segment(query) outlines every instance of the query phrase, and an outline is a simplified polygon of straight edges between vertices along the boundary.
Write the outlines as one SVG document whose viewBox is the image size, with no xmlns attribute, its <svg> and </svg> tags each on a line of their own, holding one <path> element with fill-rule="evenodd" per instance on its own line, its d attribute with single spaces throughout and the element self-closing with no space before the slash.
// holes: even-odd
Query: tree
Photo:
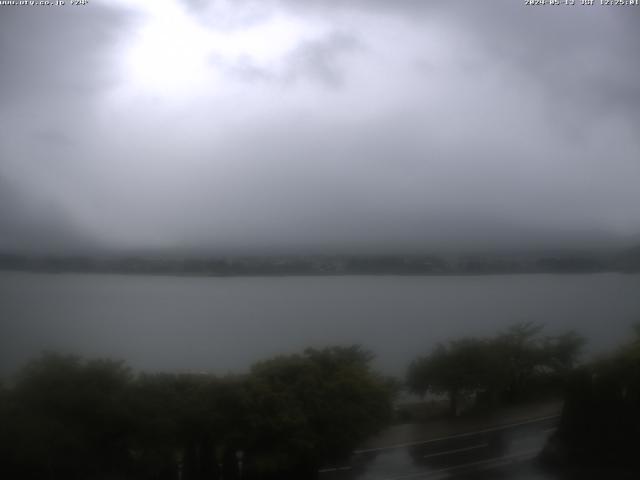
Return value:
<svg viewBox="0 0 640 480">
<path fill-rule="evenodd" d="M 127 442 L 130 420 L 125 407 L 124 396 L 132 379 L 129 369 L 121 363 L 108 360 L 83 361 L 77 357 L 52 354 L 45 354 L 27 365 L 21 372 L 11 393 L 10 405 L 11 415 L 11 430 L 16 449 L 12 467 L 19 470 L 21 478 L 90 478 L 100 472 L 112 472 L 126 470 L 128 466 Z"/>
<path fill-rule="evenodd" d="M 570 375 L 563 409 L 557 432 L 545 448 L 543 459 L 549 464 L 559 464 L 566 467 L 579 467 L 601 477 L 627 478 L 621 473 L 632 469 L 636 474 L 628 478 L 638 478 L 640 467 L 638 460 L 638 439 L 640 435 L 640 328 L 636 327 L 636 337 L 612 353 L 577 369 Z M 603 468 L 602 474 L 594 468 Z"/>
<path fill-rule="evenodd" d="M 449 413 L 452 417 L 458 414 L 460 398 L 485 388 L 490 381 L 488 377 L 490 358 L 488 344 L 485 340 L 468 338 L 450 342 L 447 346 L 440 343 L 430 355 L 415 360 L 409 367 L 407 378 L 408 388 L 413 392 L 422 396 L 429 392 L 436 394 L 447 394 L 449 401 Z"/>
<path fill-rule="evenodd" d="M 73 356 L 47 354 L 31 362 L 21 370 L 11 388 L 0 388 L 0 459 L 5 474 L 22 479 L 76 479 L 129 478 L 161 480 L 177 478 L 179 470 L 183 480 L 238 478 L 243 464 L 242 478 L 312 477 L 322 463 L 347 457 L 356 445 L 383 426 L 391 417 L 392 384 L 371 370 L 372 355 L 358 346 L 306 350 L 303 354 L 276 357 L 256 364 L 248 374 L 221 378 L 205 374 L 133 374 L 123 363 L 107 360 L 86 360 Z"/>
<path fill-rule="evenodd" d="M 131 389 L 128 400 L 135 423 L 132 439 L 132 451 L 135 456 L 139 474 L 153 478 L 174 473 L 181 468 L 184 479 L 199 478 L 215 478 L 220 463 L 224 463 L 225 452 L 232 449 L 232 440 L 234 429 L 245 430 L 241 422 L 244 405 L 242 398 L 242 380 L 236 377 L 220 378 L 205 374 L 160 374 L 141 374 Z"/>
<path fill-rule="evenodd" d="M 252 427 L 253 436 L 248 446 L 249 467 L 255 472 L 276 477 L 283 472 L 296 473 L 301 476 L 312 474 L 323 462 L 334 461 L 348 456 L 355 446 L 380 428 L 391 418 L 391 393 L 387 383 L 370 369 L 371 354 L 356 346 L 327 348 L 321 350 L 309 349 L 300 355 L 281 356 L 256 364 L 252 369 L 248 385 L 250 423 Z"/>
<path fill-rule="evenodd" d="M 543 356 L 543 362 L 553 373 L 560 374 L 565 374 L 574 369 L 586 342 L 584 338 L 572 330 L 554 337 L 546 337 L 542 346 Z"/>
<path fill-rule="evenodd" d="M 497 336 L 493 343 L 496 354 L 500 360 L 496 365 L 502 367 L 500 374 L 504 381 L 503 394 L 504 399 L 511 403 L 519 401 L 530 397 L 535 389 L 540 389 L 549 384 L 561 384 L 569 372 L 574 368 L 585 343 L 584 338 L 572 331 L 555 336 L 541 336 L 544 326 L 530 322 L 515 324 L 504 333 Z"/>
<path fill-rule="evenodd" d="M 454 416 L 458 413 L 460 398 L 476 395 L 476 403 L 482 397 L 491 405 L 501 400 L 511 403 L 529 398 L 537 391 L 559 384 L 574 366 L 584 343 L 583 339 L 573 332 L 555 336 L 542 337 L 543 327 L 529 322 L 515 325 L 495 337 L 486 339 L 466 338 L 438 345 L 433 352 L 412 362 L 407 373 L 407 385 L 412 392 L 422 396 L 428 392 L 447 395 L 449 402 L 449 413 Z"/>
<path fill-rule="evenodd" d="M 503 380 L 503 394 L 509 402 L 513 402 L 521 398 L 523 392 L 539 367 L 544 364 L 545 359 L 540 336 L 543 326 L 529 322 L 516 324 L 495 338 L 492 343 L 499 358 L 500 371 L 497 372 Z"/>
</svg>

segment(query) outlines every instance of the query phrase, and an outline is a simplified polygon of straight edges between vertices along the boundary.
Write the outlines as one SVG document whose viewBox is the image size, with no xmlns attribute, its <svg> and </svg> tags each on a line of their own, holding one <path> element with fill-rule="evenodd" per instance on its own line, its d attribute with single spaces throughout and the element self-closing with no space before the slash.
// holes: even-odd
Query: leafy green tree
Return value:
<svg viewBox="0 0 640 480">
<path fill-rule="evenodd" d="M 527 322 L 517 324 L 511 327 L 504 333 L 497 336 L 492 342 L 495 351 L 501 361 L 497 364 L 502 368 L 495 373 L 500 376 L 504 384 L 503 389 L 503 394 L 510 403 L 521 398 L 525 389 L 536 373 L 538 368 L 542 366 L 546 360 L 540 334 L 543 329 L 542 325 Z"/>
<path fill-rule="evenodd" d="M 495 373 L 501 377 L 504 384 L 502 396 L 509 402 L 516 402 L 530 397 L 535 389 L 539 389 L 550 384 L 561 384 L 566 375 L 575 367 L 585 342 L 583 337 L 572 331 L 555 336 L 542 336 L 543 326 L 530 322 L 515 324 L 493 341 L 494 352 L 500 360 L 496 365 L 503 368 Z"/>
<path fill-rule="evenodd" d="M 132 453 L 135 457 L 139 474 L 147 478 L 153 478 L 173 475 L 180 470 L 184 479 L 215 478 L 224 470 L 224 478 L 232 478 L 237 468 L 236 451 L 243 442 L 248 428 L 245 422 L 246 415 L 245 386 L 246 379 L 239 377 L 220 378 L 204 374 L 142 374 L 131 388 L 128 401 L 135 421 L 132 439 Z"/>
<path fill-rule="evenodd" d="M 559 374 L 566 374 L 575 368 L 585 344 L 585 339 L 573 331 L 572 331 L 553 337 L 546 337 L 543 342 L 542 349 L 543 364 L 552 372 Z"/>
<path fill-rule="evenodd" d="M 457 415 L 461 398 L 475 395 L 477 403 L 482 397 L 490 406 L 501 400 L 511 403 L 526 399 L 537 393 L 552 387 L 559 389 L 563 380 L 575 365 L 584 343 L 583 339 L 573 332 L 555 336 L 542 337 L 543 327 L 532 323 L 520 323 L 495 337 L 486 339 L 466 338 L 439 345 L 428 355 L 417 359 L 409 365 L 407 376 L 407 384 L 411 392 L 421 395 L 429 393 L 448 395 L 450 415 Z"/>
<path fill-rule="evenodd" d="M 281 356 L 256 364 L 252 369 L 248 385 L 250 423 L 253 427 L 253 435 L 247 447 L 250 468 L 264 476 L 278 476 L 279 472 L 296 472 L 300 475 L 310 475 L 324 462 L 337 460 L 348 456 L 354 447 L 389 421 L 391 413 L 391 392 L 386 381 L 370 369 L 371 354 L 356 346 L 327 348 L 322 350 L 310 349 L 299 355 Z"/>
<path fill-rule="evenodd" d="M 13 479 L 91 479 L 119 478 L 173 480 L 179 476 L 184 480 L 251 478 L 280 478 L 284 475 L 295 475 L 301 478 L 313 476 L 322 463 L 347 457 L 355 446 L 385 424 L 390 419 L 392 391 L 389 381 L 376 374 L 369 366 L 373 356 L 357 346 L 307 350 L 302 354 L 276 357 L 256 364 L 247 375 L 220 378 L 209 375 L 160 373 L 133 375 L 123 363 L 106 360 L 86 360 L 73 356 L 47 354 L 31 362 L 21 370 L 11 388 L 0 388 L 0 458 L 4 469 Z"/>
<path fill-rule="evenodd" d="M 107 360 L 83 361 L 76 357 L 53 354 L 45 354 L 27 365 L 19 375 L 12 393 L 11 406 L 12 431 L 17 451 L 14 460 L 22 478 L 92 478 L 98 474 L 126 470 L 129 458 L 127 444 L 130 421 L 123 399 L 132 378 L 129 369 L 121 363 Z"/>
<path fill-rule="evenodd" d="M 449 415 L 454 416 L 458 414 L 460 397 L 476 393 L 490 383 L 490 364 L 491 360 L 489 346 L 485 340 L 468 338 L 450 342 L 448 345 L 439 344 L 431 354 L 416 360 L 409 367 L 407 378 L 408 387 L 413 392 L 422 396 L 429 392 L 436 394 L 447 394 L 449 401 Z"/>
</svg>

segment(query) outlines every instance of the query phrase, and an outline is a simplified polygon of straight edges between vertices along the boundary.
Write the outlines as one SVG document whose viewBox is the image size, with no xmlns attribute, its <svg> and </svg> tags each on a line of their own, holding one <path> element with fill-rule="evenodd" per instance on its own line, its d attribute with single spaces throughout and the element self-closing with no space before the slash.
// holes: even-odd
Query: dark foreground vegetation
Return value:
<svg viewBox="0 0 640 480">
<path fill-rule="evenodd" d="M 612 354 L 582 367 L 572 373 L 568 384 L 564 408 L 558 430 L 546 447 L 541 458 L 546 465 L 565 471 L 576 478 L 640 478 L 640 326 L 637 326 L 635 339 Z M 634 476 L 628 476 L 628 472 L 634 472 Z"/>
<path fill-rule="evenodd" d="M 464 338 L 440 345 L 431 353 L 414 361 L 408 369 L 407 386 L 412 392 L 422 396 L 428 393 L 447 396 L 449 403 L 449 414 L 456 417 L 463 407 L 475 409 L 491 408 L 501 405 L 509 405 L 560 394 L 568 375 L 574 367 L 584 344 L 583 338 L 571 331 L 557 336 L 543 336 L 543 327 L 532 323 L 524 323 L 513 326 L 505 332 L 490 338 Z"/>
<path fill-rule="evenodd" d="M 370 366 L 373 355 L 357 346 L 310 349 L 301 354 L 280 356 L 255 364 L 247 374 L 218 377 L 207 374 L 136 374 L 123 363 L 110 360 L 90 360 L 50 353 L 29 362 L 12 380 L 0 388 L 0 464 L 5 478 L 36 479 L 96 479 L 167 480 L 316 478 L 322 466 L 345 463 L 357 445 L 393 421 L 394 399 L 400 383 L 377 374 Z M 540 326 L 525 322 L 489 338 L 464 338 L 440 345 L 428 354 L 415 360 L 408 368 L 406 387 L 414 393 L 447 399 L 451 416 L 567 395 L 560 425 L 542 457 L 546 464 L 573 472 L 596 465 L 607 471 L 627 472 L 636 468 L 640 433 L 640 327 L 636 339 L 609 357 L 576 367 L 584 341 L 573 332 L 548 337 Z"/>
<path fill-rule="evenodd" d="M 465 409 L 474 413 L 500 405 L 506 405 L 559 396 L 565 400 L 557 432 L 551 438 L 540 457 L 541 463 L 565 478 L 640 478 L 640 324 L 635 327 L 635 338 L 612 354 L 594 361 L 577 363 L 585 341 L 573 331 L 557 336 L 542 336 L 542 326 L 526 323 L 513 326 L 505 332 L 490 338 L 464 338 L 440 345 L 431 353 L 414 361 L 408 369 L 407 384 L 410 390 L 421 395 L 427 393 L 444 395 L 449 401 L 449 414 L 455 416 Z"/>
<path fill-rule="evenodd" d="M 248 375 L 219 378 L 203 374 L 134 374 L 124 364 L 108 360 L 82 360 L 76 357 L 47 354 L 27 365 L 18 375 L 14 383 L 1 391 L 0 401 L 0 463 L 4 478 L 29 479 L 230 479 L 313 478 L 318 468 L 326 462 L 344 460 L 357 444 L 384 426 L 390 419 L 392 394 L 390 383 L 370 370 L 371 355 L 357 347 L 335 347 L 322 350 L 307 350 L 303 354 L 277 357 L 254 365 Z"/>
</svg>

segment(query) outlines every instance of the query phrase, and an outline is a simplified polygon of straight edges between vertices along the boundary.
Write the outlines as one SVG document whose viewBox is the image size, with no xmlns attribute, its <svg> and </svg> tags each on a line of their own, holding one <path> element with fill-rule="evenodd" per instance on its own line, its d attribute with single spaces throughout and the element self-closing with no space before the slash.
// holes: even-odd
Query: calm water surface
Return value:
<svg viewBox="0 0 640 480">
<path fill-rule="evenodd" d="M 640 320 L 640 275 L 603 274 L 593 275 L 523 275 L 444 277 L 351 276 L 337 277 L 213 278 L 66 274 L 62 275 L 0 272 L 0 373 L 7 374 L 43 349 L 122 358 L 139 369 L 193 370 L 220 373 L 244 371 L 253 361 L 278 353 L 294 352 L 308 346 L 353 343 L 361 344 L 377 353 L 377 366 L 387 373 L 401 375 L 412 358 L 429 350 L 435 343 L 460 336 L 492 334 L 513 322 L 531 320 L 545 323 L 549 334 L 573 327 L 589 339 L 591 353 L 607 349 L 628 338 L 631 324 Z"/>
</svg>

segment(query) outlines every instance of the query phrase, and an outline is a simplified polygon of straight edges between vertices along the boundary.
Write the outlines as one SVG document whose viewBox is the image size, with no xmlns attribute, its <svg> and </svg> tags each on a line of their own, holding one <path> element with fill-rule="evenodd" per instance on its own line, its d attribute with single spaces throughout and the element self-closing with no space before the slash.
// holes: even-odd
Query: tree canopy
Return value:
<svg viewBox="0 0 640 480">
<path fill-rule="evenodd" d="M 0 388 L 0 456 L 4 471 L 23 479 L 96 479 L 100 478 L 175 479 L 180 471 L 182 480 L 226 478 L 246 478 L 280 478 L 284 475 L 304 475 L 316 471 L 322 464 L 347 456 L 360 442 L 383 426 L 390 419 L 392 392 L 387 382 L 370 368 L 371 354 L 357 346 L 305 350 L 302 354 L 275 357 L 258 363 L 245 375 L 220 377 L 204 374 L 134 374 L 124 363 L 108 360 L 90 360 L 56 354 L 45 354 L 31 362 L 20 371 L 12 385 Z"/>
<path fill-rule="evenodd" d="M 493 338 L 465 338 L 438 345 L 431 353 L 412 362 L 407 371 L 407 385 L 412 392 L 422 396 L 427 393 L 448 395 L 450 405 L 450 415 L 457 415 L 461 398 L 473 395 L 478 399 L 484 398 L 491 403 L 499 401 L 514 402 L 527 398 L 537 389 L 548 386 L 565 375 L 574 366 L 584 343 L 583 339 L 572 331 L 556 336 L 542 336 L 543 326 L 528 322 L 515 325 Z"/>
</svg>

